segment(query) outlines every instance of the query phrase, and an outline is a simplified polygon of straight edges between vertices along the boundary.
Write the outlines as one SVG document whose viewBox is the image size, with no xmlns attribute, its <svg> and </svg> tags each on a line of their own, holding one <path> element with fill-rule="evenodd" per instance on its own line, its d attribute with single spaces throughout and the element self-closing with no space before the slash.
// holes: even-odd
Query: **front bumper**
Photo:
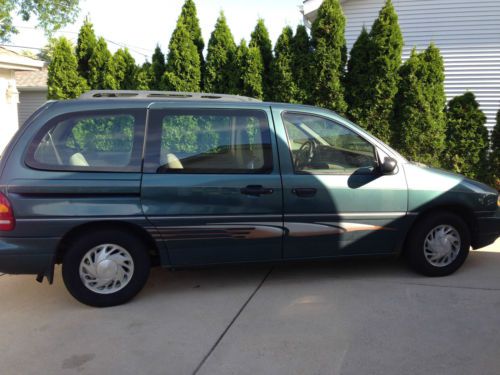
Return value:
<svg viewBox="0 0 500 375">
<path fill-rule="evenodd" d="M 36 274 L 49 276 L 52 272 L 54 260 L 54 256 L 59 242 L 59 238 L 28 238 L 0 237 L 0 273 L 15 274 Z"/>
<path fill-rule="evenodd" d="M 475 232 L 472 237 L 472 245 L 473 249 L 478 249 L 489 245 L 495 242 L 500 235 L 500 208 L 494 213 L 489 216 L 482 216 L 476 218 L 476 223 Z"/>
</svg>

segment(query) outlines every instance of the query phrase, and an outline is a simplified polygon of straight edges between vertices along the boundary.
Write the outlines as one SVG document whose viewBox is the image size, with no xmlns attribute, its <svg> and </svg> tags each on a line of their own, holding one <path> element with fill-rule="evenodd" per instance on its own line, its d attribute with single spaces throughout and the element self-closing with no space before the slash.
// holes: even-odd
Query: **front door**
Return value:
<svg viewBox="0 0 500 375">
<path fill-rule="evenodd" d="M 284 258 L 290 258 L 343 256 L 367 254 L 386 254 L 394 251 L 404 232 L 402 228 L 406 225 L 407 189 L 403 170 L 399 169 L 392 175 L 383 175 L 377 168 L 382 151 L 377 149 L 357 131 L 332 119 L 319 114 L 290 112 L 275 109 L 273 113 L 279 138 L 284 191 L 284 222 L 287 234 L 284 240 Z"/>
<path fill-rule="evenodd" d="M 150 107 L 147 140 L 147 147 L 142 185 L 142 201 L 145 214 L 155 228 L 154 232 L 164 240 L 172 265 L 189 265 L 234 262 L 245 262 L 281 259 L 283 229 L 282 224 L 282 189 L 273 127 L 269 108 L 243 107 L 220 109 L 204 106 L 195 109 L 187 106 L 158 103 Z"/>
</svg>

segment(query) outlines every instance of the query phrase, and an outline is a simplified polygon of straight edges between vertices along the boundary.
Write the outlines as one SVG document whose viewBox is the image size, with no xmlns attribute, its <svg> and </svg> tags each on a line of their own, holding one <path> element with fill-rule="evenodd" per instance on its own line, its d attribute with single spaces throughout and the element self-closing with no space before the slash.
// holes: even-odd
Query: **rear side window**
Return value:
<svg viewBox="0 0 500 375">
<path fill-rule="evenodd" d="M 34 168 L 52 170 L 107 171 L 140 171 L 143 139 L 144 117 L 144 111 L 120 111 L 116 111 L 75 113 L 58 117 L 50 121 L 37 135 L 31 145 L 28 153 L 27 164 Z"/>
<path fill-rule="evenodd" d="M 194 110 L 154 110 L 151 119 L 151 130 L 150 143 L 148 147 L 148 161 L 152 172 L 161 173 L 269 173 L 272 169 L 272 155 L 270 131 L 266 113 L 258 110 L 231 110 L 198 109 Z"/>
</svg>

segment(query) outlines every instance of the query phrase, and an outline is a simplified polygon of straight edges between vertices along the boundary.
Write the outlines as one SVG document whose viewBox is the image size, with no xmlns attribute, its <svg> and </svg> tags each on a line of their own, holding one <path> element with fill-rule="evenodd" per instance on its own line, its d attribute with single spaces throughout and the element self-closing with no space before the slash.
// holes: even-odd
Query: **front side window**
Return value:
<svg viewBox="0 0 500 375">
<path fill-rule="evenodd" d="M 54 120 L 42 129 L 31 145 L 27 161 L 30 166 L 41 169 L 58 170 L 115 171 L 139 171 L 142 146 L 142 139 L 143 114 L 133 111 L 128 113 L 124 112 L 114 113 L 79 113 L 63 116 Z"/>
<path fill-rule="evenodd" d="M 321 117 L 307 114 L 291 113 L 285 112 L 282 116 L 287 134 L 294 166 L 296 173 L 337 174 L 350 174 L 356 171 L 369 173 L 378 165 L 374 146 L 351 130 L 332 121 Z"/>
<path fill-rule="evenodd" d="M 160 150 L 154 156 L 157 173 L 269 173 L 272 168 L 272 159 L 271 142 L 269 126 L 265 112 L 254 110 L 201 110 L 185 110 L 157 111 L 152 117 L 152 123 L 159 135 L 160 143 L 156 148 Z"/>
</svg>

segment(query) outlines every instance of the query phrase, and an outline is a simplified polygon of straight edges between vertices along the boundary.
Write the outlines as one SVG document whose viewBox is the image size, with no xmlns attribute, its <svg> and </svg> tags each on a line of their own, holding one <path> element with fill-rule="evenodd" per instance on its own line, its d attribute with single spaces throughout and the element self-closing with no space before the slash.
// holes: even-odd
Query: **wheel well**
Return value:
<svg viewBox="0 0 500 375">
<path fill-rule="evenodd" d="M 83 234 L 83 233 L 95 230 L 112 230 L 125 231 L 128 233 L 132 233 L 142 240 L 146 244 L 153 265 L 159 265 L 159 251 L 155 241 L 147 231 L 138 225 L 127 222 L 115 221 L 98 221 L 82 224 L 72 229 L 64 235 L 59 244 L 56 254 L 55 263 L 58 264 L 62 263 L 64 255 L 73 239 Z"/>
<path fill-rule="evenodd" d="M 414 224 L 434 212 L 449 212 L 454 214 L 460 217 L 466 223 L 470 233 L 472 235 L 475 224 L 475 218 L 472 210 L 465 206 L 461 205 L 439 205 L 441 206 L 436 206 L 428 209 L 419 214 Z"/>
<path fill-rule="evenodd" d="M 438 212 L 447 212 L 452 213 L 458 216 L 463 219 L 466 224 L 472 239 L 473 232 L 475 225 L 475 218 L 472 210 L 462 205 L 455 205 L 451 204 L 449 205 L 445 205 L 435 206 L 427 209 L 418 214 L 417 218 L 412 224 L 407 233 L 404 242 L 403 249 L 403 253 L 406 247 L 406 242 L 409 236 L 415 225 L 425 218 L 433 213 Z"/>
</svg>

